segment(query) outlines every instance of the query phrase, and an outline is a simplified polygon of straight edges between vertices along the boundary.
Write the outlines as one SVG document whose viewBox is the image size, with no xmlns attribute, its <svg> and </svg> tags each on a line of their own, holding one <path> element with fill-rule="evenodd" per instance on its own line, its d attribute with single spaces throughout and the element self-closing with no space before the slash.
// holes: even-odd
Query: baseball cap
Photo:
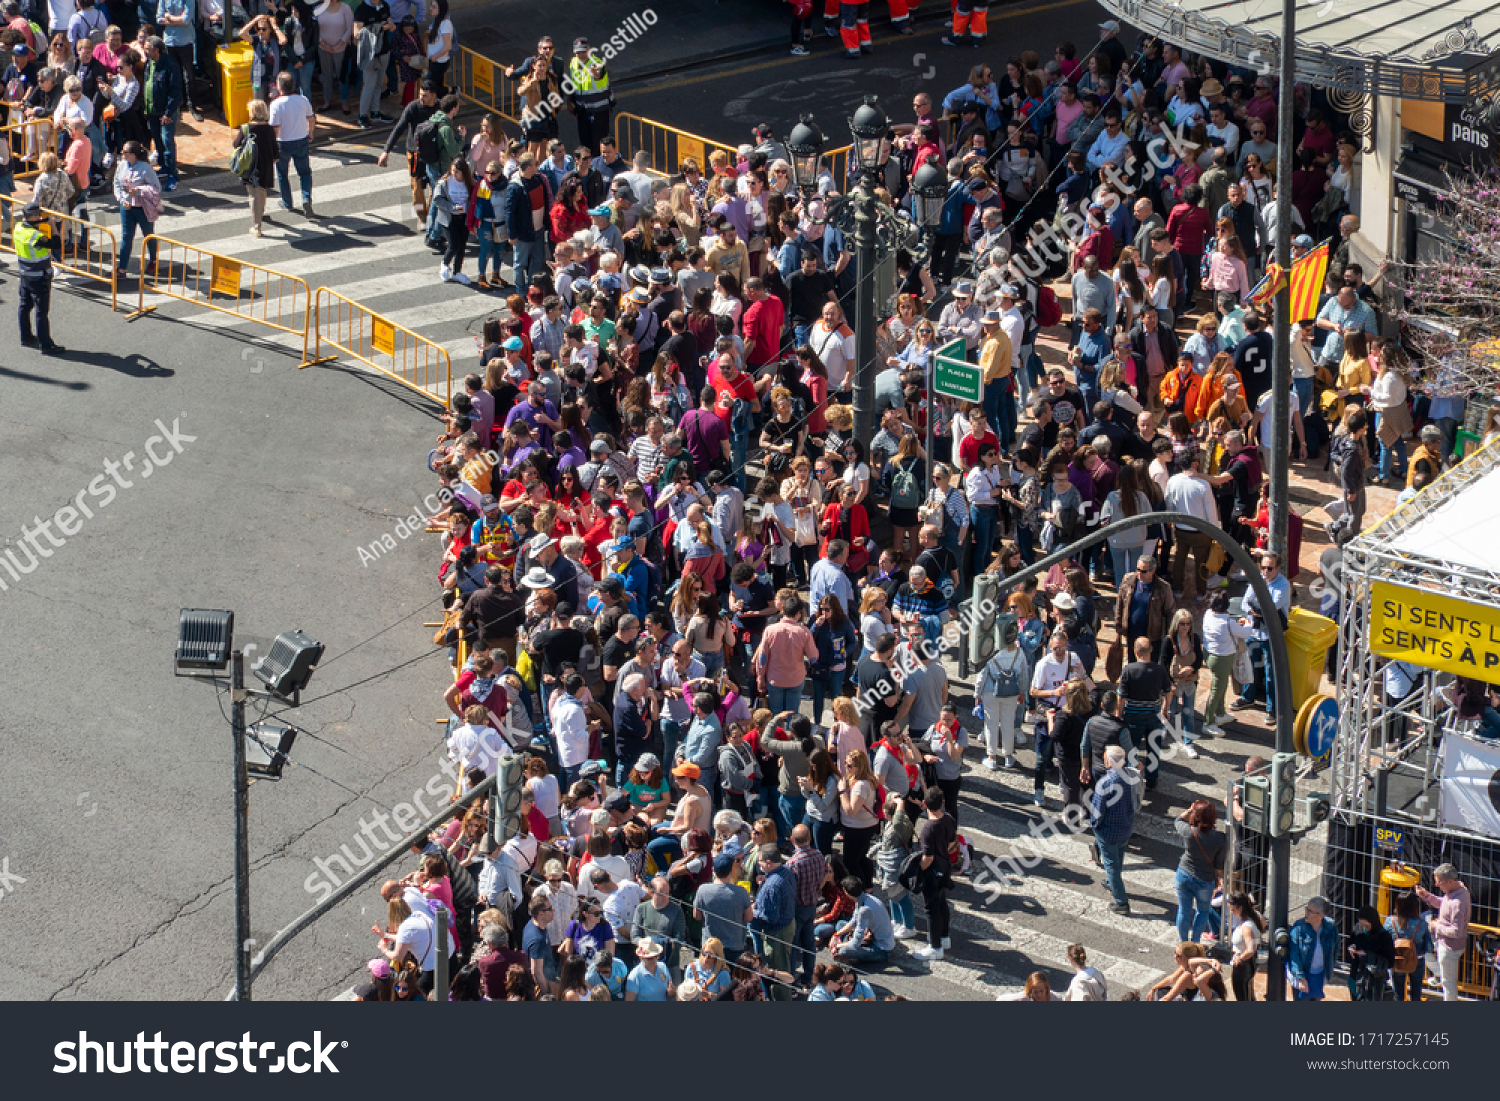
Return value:
<svg viewBox="0 0 1500 1101">
<path fill-rule="evenodd" d="M 606 544 L 606 553 L 615 554 L 628 549 L 633 548 L 634 541 L 630 536 L 627 535 L 618 537 Z"/>
<path fill-rule="evenodd" d="M 643 753 L 636 761 L 634 769 L 644 775 L 660 768 L 660 762 L 656 755 L 652 753 Z"/>
<path fill-rule="evenodd" d="M 1119 22 L 1115 20 L 1110 20 L 1097 25 L 1099 30 L 1109 32 L 1117 32 L 1121 29 Z"/>
<path fill-rule="evenodd" d="M 594 440 L 590 445 L 590 452 L 596 454 L 609 454 L 609 445 L 602 440 Z"/>
<path fill-rule="evenodd" d="M 690 762 L 683 762 L 672 769 L 672 774 L 681 777 L 696 779 L 701 775 L 701 769 L 697 765 Z"/>
<path fill-rule="evenodd" d="M 615 575 L 608 575 L 594 582 L 593 588 L 597 591 L 605 593 L 618 593 L 623 591 L 623 585 L 619 577 Z"/>
<path fill-rule="evenodd" d="M 607 796 L 602 805 L 606 810 L 615 811 L 624 811 L 630 809 L 630 796 L 623 791 L 617 791 Z"/>
<path fill-rule="evenodd" d="M 506 339 L 502 344 L 502 349 L 508 351 L 519 351 L 523 349 L 524 345 L 523 341 L 518 337 L 513 336 Z"/>
<path fill-rule="evenodd" d="M 732 874 L 735 866 L 735 862 L 734 858 L 728 855 L 722 854 L 714 858 L 713 866 L 713 870 L 716 876 L 723 877 Z"/>
<path fill-rule="evenodd" d="M 579 37 L 574 40 L 572 48 L 574 53 L 583 52 L 588 52 L 590 48 L 589 42 L 586 37 Z"/>
<path fill-rule="evenodd" d="M 482 509 L 487 512 L 495 510 L 499 507 L 497 498 L 492 495 L 485 495 L 482 500 Z"/>
<path fill-rule="evenodd" d="M 589 210 L 591 216 L 609 218 L 612 214 L 610 207 L 606 204 L 602 204 Z"/>
<path fill-rule="evenodd" d="M 1302 247 L 1311 247 L 1314 243 L 1312 237 L 1306 234 L 1300 234 L 1293 238 L 1292 244 Z"/>
</svg>

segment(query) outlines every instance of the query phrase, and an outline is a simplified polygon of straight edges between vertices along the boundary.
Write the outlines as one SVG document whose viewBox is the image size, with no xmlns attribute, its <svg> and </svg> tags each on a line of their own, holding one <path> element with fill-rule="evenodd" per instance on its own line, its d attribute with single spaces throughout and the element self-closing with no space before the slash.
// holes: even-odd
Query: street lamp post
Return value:
<svg viewBox="0 0 1500 1101">
<path fill-rule="evenodd" d="M 854 307 L 856 354 L 853 376 L 855 437 L 868 444 L 876 430 L 874 405 L 875 377 L 879 369 L 876 341 L 877 309 L 875 280 L 876 264 L 900 248 L 909 248 L 919 260 L 926 250 L 918 227 L 906 212 L 895 210 L 877 197 L 882 149 L 889 132 L 889 121 L 874 96 L 867 96 L 848 122 L 853 137 L 854 183 L 848 195 L 830 198 L 827 211 L 813 222 L 833 226 L 846 233 L 855 256 L 857 277 Z M 807 203 L 817 194 L 824 139 L 810 115 L 794 127 L 787 141 L 794 183 Z M 932 172 L 942 174 L 935 166 L 924 166 L 932 169 L 925 179 L 916 179 L 928 189 L 921 198 L 931 199 Z"/>
</svg>

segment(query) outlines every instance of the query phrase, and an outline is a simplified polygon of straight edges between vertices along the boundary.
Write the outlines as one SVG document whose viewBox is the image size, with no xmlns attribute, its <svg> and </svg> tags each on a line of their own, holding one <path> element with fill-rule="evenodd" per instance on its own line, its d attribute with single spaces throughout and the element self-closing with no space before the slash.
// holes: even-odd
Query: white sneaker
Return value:
<svg viewBox="0 0 1500 1101">
<path fill-rule="evenodd" d="M 1182 754 L 1189 759 L 1198 759 L 1200 755 L 1198 751 L 1190 743 L 1182 743 L 1180 747 Z"/>
<path fill-rule="evenodd" d="M 1000 765 L 998 760 L 992 756 L 984 757 L 983 766 L 986 770 L 993 772 L 999 770 Z"/>
<path fill-rule="evenodd" d="M 453 278 L 453 274 L 448 264 L 444 263 L 440 265 L 439 274 L 440 280 L 444 282 L 450 282 Z"/>
<path fill-rule="evenodd" d="M 148 160 L 152 166 L 156 166 L 158 163 L 158 153 L 154 150 L 149 153 Z"/>
<path fill-rule="evenodd" d="M 1216 723 L 1206 723 L 1204 727 L 1205 732 L 1214 736 L 1221 737 L 1225 735 L 1224 729 Z"/>
<path fill-rule="evenodd" d="M 103 167 L 107 169 L 113 166 L 114 160 L 114 155 L 111 153 L 105 153 L 103 160 Z"/>
<path fill-rule="evenodd" d="M 463 285 L 471 285 L 472 281 L 468 276 L 461 272 L 456 272 L 451 276 L 451 281 Z"/>
<path fill-rule="evenodd" d="M 1012 755 L 1004 757 L 1004 764 L 1007 769 L 1015 769 L 1019 767 L 1017 759 Z"/>
<path fill-rule="evenodd" d="M 951 937 L 943 937 L 941 943 L 942 949 L 946 950 L 952 947 Z"/>
<path fill-rule="evenodd" d="M 263 235 L 261 226 L 257 225 L 252 225 L 249 232 L 253 237 L 260 237 Z"/>
<path fill-rule="evenodd" d="M 916 938 L 919 935 L 916 929 L 899 924 L 894 927 L 894 936 L 899 940 L 908 940 Z"/>
<path fill-rule="evenodd" d="M 926 946 L 917 950 L 912 953 L 912 958 L 925 961 L 941 961 L 944 957 L 944 951 L 940 948 L 935 949 L 929 946 Z"/>
<path fill-rule="evenodd" d="M 413 204 L 410 209 L 414 220 L 420 223 L 424 221 L 424 216 L 419 207 L 415 204 Z"/>
</svg>

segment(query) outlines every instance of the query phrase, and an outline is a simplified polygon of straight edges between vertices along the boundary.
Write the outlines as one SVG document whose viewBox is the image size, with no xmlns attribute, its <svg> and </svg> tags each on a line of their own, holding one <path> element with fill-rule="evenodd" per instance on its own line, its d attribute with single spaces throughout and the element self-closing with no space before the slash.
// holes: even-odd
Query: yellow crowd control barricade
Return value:
<svg viewBox="0 0 1500 1101">
<path fill-rule="evenodd" d="M 504 75 L 504 66 L 465 47 L 458 47 L 449 75 L 461 98 L 494 112 L 509 122 L 519 125 L 524 103 L 518 92 L 519 81 Z M 566 111 L 566 106 L 558 109 L 559 114 Z"/>
<path fill-rule="evenodd" d="M 445 349 L 429 340 L 376 314 L 368 308 L 325 287 L 319 287 L 316 293 L 311 329 L 312 339 L 311 357 L 305 357 L 303 367 L 336 359 L 328 348 L 344 354 L 447 407 L 451 396 L 451 359 Z"/>
<path fill-rule="evenodd" d="M 157 307 L 144 304 L 147 291 L 255 322 L 302 338 L 302 356 L 305 366 L 312 295 L 306 280 L 164 237 L 150 234 L 141 245 L 142 271 L 138 308 L 127 320 L 143 316 Z M 155 262 L 147 261 L 154 245 Z"/>
<path fill-rule="evenodd" d="M 698 164 L 706 177 L 710 177 L 709 156 L 716 150 L 724 150 L 733 161 L 737 152 L 733 146 L 718 142 L 628 113 L 620 113 L 614 119 L 614 134 L 617 147 L 628 161 L 636 151 L 645 151 L 650 153 L 652 170 L 656 174 L 666 176 L 676 175 L 683 160 L 691 156 Z"/>
<path fill-rule="evenodd" d="M 53 266 L 56 270 L 103 284 L 110 289 L 112 311 L 117 308 L 118 282 L 116 275 L 117 242 L 115 233 L 107 227 L 73 217 L 48 211 L 47 220 L 52 224 L 54 234 L 60 234 L 62 247 L 60 256 L 54 253 Z M 0 196 L 0 250 L 15 253 L 13 234 L 15 222 L 22 219 L 21 211 L 29 200 L 21 200 L 8 196 Z"/>
<path fill-rule="evenodd" d="M 11 155 L 11 168 L 15 178 L 27 178 L 40 172 L 39 159 L 42 154 L 52 150 L 55 143 L 55 131 L 50 117 L 31 120 L 21 119 L 21 107 L 5 104 L 0 106 L 0 115 L 8 115 L 9 121 L 0 130 L 9 146 Z"/>
</svg>

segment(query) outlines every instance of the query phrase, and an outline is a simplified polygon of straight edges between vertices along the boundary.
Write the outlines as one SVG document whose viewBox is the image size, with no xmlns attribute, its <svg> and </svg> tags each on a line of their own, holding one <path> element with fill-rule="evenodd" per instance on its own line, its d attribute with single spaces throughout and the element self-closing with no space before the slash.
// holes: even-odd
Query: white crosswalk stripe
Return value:
<svg viewBox="0 0 1500 1101">
<path fill-rule="evenodd" d="M 313 156 L 313 219 L 280 211 L 274 191 L 268 198 L 268 217 L 262 237 L 249 235 L 249 210 L 242 186 L 224 174 L 205 180 L 198 191 L 186 186 L 176 202 L 171 196 L 156 228 L 163 237 L 307 281 L 312 293 L 325 286 L 442 347 L 451 356 L 455 377 L 477 368 L 477 337 L 482 320 L 504 310 L 504 296 L 438 280 L 439 255 L 426 246 L 421 228 L 412 218 L 405 160 L 397 156 L 386 170 L 374 166 L 369 150 L 335 148 Z M 143 322 L 152 333 L 168 320 L 240 335 L 262 346 L 300 353 L 301 337 L 277 332 L 254 321 L 250 303 L 238 314 L 207 308 L 210 299 L 191 301 L 148 291 L 141 301 L 155 310 L 156 320 Z M 131 307 L 140 296 L 133 278 L 122 287 L 124 301 Z M 465 264 L 470 277 L 477 275 L 477 250 L 471 243 Z M 96 210 L 95 218 L 105 224 L 113 224 L 113 210 Z"/>
</svg>

